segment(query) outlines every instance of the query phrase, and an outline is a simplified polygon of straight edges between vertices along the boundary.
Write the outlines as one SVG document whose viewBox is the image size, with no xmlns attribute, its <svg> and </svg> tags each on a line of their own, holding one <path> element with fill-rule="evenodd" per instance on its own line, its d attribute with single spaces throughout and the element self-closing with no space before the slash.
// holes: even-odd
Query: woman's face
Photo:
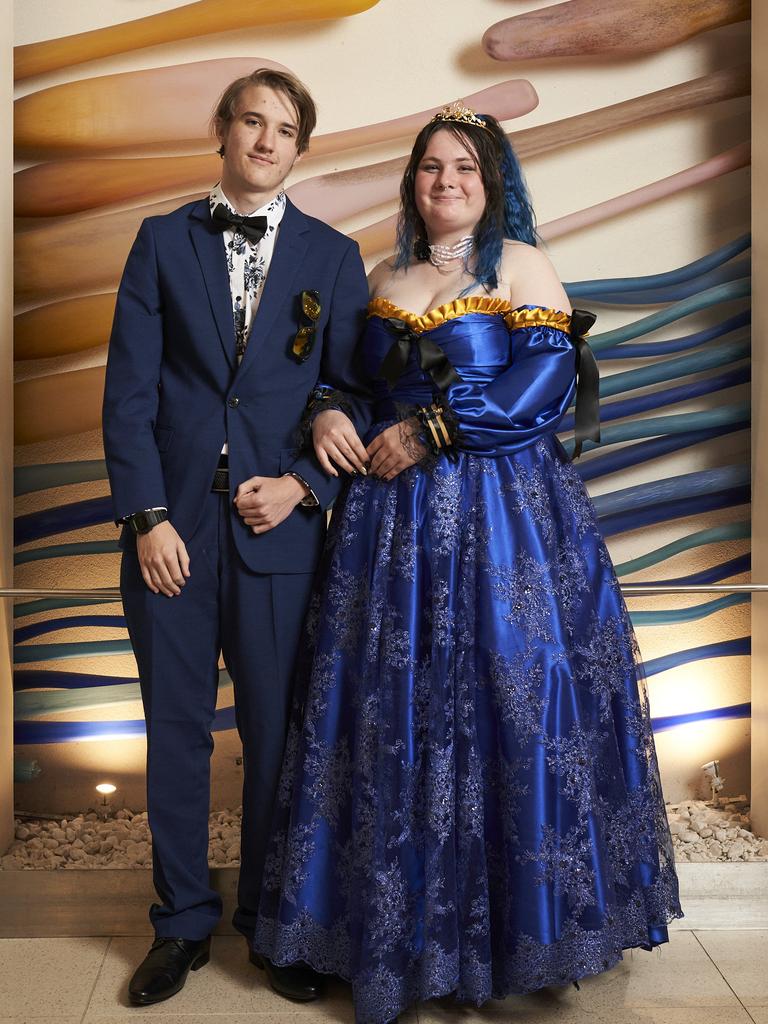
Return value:
<svg viewBox="0 0 768 1024">
<path fill-rule="evenodd" d="M 483 214 L 486 200 L 485 191 L 475 154 L 449 130 L 438 130 L 429 139 L 424 155 L 417 168 L 414 181 L 415 203 L 430 236 L 456 235 L 456 239 L 471 233 Z"/>
</svg>

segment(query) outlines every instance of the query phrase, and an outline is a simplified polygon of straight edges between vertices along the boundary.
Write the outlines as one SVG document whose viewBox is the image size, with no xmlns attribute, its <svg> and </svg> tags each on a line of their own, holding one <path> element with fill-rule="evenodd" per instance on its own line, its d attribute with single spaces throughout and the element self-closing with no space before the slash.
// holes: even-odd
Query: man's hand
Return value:
<svg viewBox="0 0 768 1024">
<path fill-rule="evenodd" d="M 318 414 L 312 424 L 313 443 L 318 460 L 325 472 L 334 477 L 338 477 L 338 472 L 333 463 L 349 473 L 359 472 L 364 475 L 367 473 L 368 456 L 353 423 L 345 413 L 331 409 Z"/>
<path fill-rule="evenodd" d="M 391 480 L 405 469 L 419 462 L 426 452 L 425 447 L 418 438 L 419 421 L 413 418 L 392 425 L 378 434 L 368 446 L 367 453 L 370 459 L 370 473 L 387 481 Z"/>
<path fill-rule="evenodd" d="M 169 597 L 179 595 L 190 573 L 189 569 L 190 561 L 185 544 L 170 522 L 166 520 L 153 527 L 148 533 L 137 535 L 137 552 L 142 576 L 148 588 L 155 594 L 161 593 Z"/>
<path fill-rule="evenodd" d="M 288 517 L 307 492 L 300 482 L 293 477 L 287 476 L 276 478 L 254 476 L 239 485 L 234 501 L 235 507 L 247 525 L 251 527 L 254 534 L 264 533 L 272 529 Z"/>
</svg>

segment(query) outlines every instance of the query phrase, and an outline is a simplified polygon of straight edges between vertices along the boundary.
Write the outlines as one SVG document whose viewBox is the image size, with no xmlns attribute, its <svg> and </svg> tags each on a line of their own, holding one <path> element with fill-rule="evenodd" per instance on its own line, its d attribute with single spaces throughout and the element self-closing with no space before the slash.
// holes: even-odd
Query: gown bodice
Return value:
<svg viewBox="0 0 768 1024">
<path fill-rule="evenodd" d="M 572 314 L 532 305 L 511 306 L 507 300 L 485 296 L 467 296 L 437 307 L 420 316 L 399 307 L 390 300 L 379 296 L 369 302 L 367 325 L 361 348 L 364 375 L 371 380 L 375 400 L 374 419 L 380 423 L 400 416 L 404 408 L 430 405 L 437 395 L 449 405 L 461 430 L 461 445 L 476 454 L 498 456 L 526 446 L 545 434 L 553 433 L 573 398 L 576 379 L 576 349 L 572 335 Z"/>
<path fill-rule="evenodd" d="M 497 311 L 473 311 L 470 307 L 449 317 L 429 318 L 455 307 L 460 300 L 432 311 L 424 317 L 417 317 L 379 298 L 371 303 L 362 349 L 364 373 L 372 380 L 377 403 L 381 403 L 380 415 L 387 415 L 387 399 L 397 402 L 421 404 L 430 400 L 434 390 L 432 379 L 421 367 L 416 345 L 412 345 L 406 367 L 396 384 L 391 390 L 379 372 L 381 364 L 396 338 L 389 320 L 399 320 L 417 336 L 427 335 L 443 352 L 462 380 L 484 385 L 510 366 L 511 358 L 510 332 L 504 317 L 509 308 L 508 304 L 501 305 Z"/>
</svg>

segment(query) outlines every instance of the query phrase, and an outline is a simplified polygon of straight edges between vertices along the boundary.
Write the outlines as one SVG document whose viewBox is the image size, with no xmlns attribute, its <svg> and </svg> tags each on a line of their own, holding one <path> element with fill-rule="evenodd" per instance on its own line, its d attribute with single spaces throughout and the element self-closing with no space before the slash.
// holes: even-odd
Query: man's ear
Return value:
<svg viewBox="0 0 768 1024">
<path fill-rule="evenodd" d="M 214 129 L 215 135 L 220 147 L 224 147 L 226 142 L 227 133 L 227 127 L 225 123 L 217 119 L 214 123 Z"/>
</svg>

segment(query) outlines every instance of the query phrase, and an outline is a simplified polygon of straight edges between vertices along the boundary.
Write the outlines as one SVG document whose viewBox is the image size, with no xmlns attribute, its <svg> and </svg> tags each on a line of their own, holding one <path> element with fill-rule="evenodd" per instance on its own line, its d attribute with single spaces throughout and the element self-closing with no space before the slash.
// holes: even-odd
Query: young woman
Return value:
<svg viewBox="0 0 768 1024">
<path fill-rule="evenodd" d="M 439 114 L 418 134 L 403 181 L 398 251 L 370 274 L 371 299 L 361 355 L 375 392 L 377 422 L 366 440 L 370 469 L 352 476 L 334 515 L 310 624 L 298 711 L 289 742 L 255 948 L 279 964 L 300 961 L 351 980 L 358 1024 L 384 1024 L 413 1002 L 447 994 L 475 1003 L 564 983 L 609 969 L 628 947 L 651 948 L 667 940 L 667 922 L 681 912 L 650 722 L 630 621 L 589 498 L 554 433 L 577 392 L 577 442 L 597 434 L 595 365 L 582 334 L 595 318 L 572 310 L 547 257 L 537 248 L 532 214 L 517 162 L 497 121 L 455 105 Z M 340 411 L 338 440 L 318 444 L 318 457 L 349 470 L 355 443 Z M 334 404 L 321 388 L 313 404 L 317 410 Z"/>
</svg>

